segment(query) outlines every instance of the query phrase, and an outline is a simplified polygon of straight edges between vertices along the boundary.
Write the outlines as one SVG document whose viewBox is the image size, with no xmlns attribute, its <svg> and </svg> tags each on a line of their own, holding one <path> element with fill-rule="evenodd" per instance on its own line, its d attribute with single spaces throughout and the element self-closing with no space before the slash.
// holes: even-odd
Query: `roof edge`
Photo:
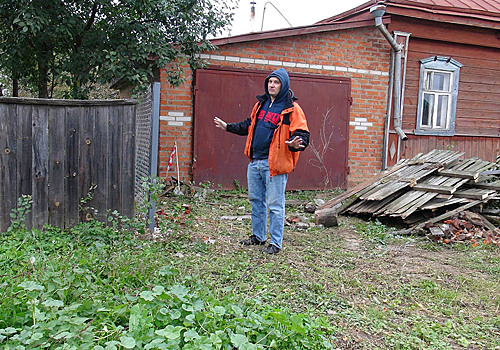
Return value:
<svg viewBox="0 0 500 350">
<path fill-rule="evenodd" d="M 349 29 L 374 26 L 374 19 L 368 20 L 358 20 L 346 21 L 339 23 L 316 24 L 304 26 L 260 32 L 256 32 L 228 37 L 211 39 L 210 41 L 213 45 L 218 46 L 238 43 L 280 38 L 288 37 L 292 36 L 312 34 L 345 29 Z"/>
<path fill-rule="evenodd" d="M 354 8 L 333 16 L 322 20 L 316 23 L 317 24 L 325 24 L 335 22 L 339 20 L 344 20 L 359 13 L 364 12 L 370 8 L 372 6 L 378 3 L 383 1 L 374 0 L 370 0 Z"/>
</svg>

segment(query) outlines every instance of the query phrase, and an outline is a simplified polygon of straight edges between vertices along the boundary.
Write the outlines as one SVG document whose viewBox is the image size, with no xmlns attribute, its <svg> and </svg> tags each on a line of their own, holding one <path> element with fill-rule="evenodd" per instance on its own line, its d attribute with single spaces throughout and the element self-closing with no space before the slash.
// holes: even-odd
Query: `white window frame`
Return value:
<svg viewBox="0 0 500 350">
<path fill-rule="evenodd" d="M 455 123 L 459 81 L 459 75 L 460 69 L 463 65 L 451 58 L 439 56 L 434 56 L 421 60 L 418 103 L 417 110 L 417 123 L 415 131 L 415 135 L 428 135 L 451 136 L 455 135 Z M 436 74 L 442 74 L 449 75 L 449 83 L 447 87 L 442 89 L 432 89 L 427 78 L 431 77 L 433 79 Z M 432 110 L 428 119 L 428 123 L 424 124 L 424 109 L 426 100 L 424 96 L 433 96 L 434 103 L 430 106 Z M 447 104 L 435 103 L 440 98 L 447 97 Z M 446 107 L 446 112 L 444 116 L 438 116 L 440 108 Z"/>
</svg>

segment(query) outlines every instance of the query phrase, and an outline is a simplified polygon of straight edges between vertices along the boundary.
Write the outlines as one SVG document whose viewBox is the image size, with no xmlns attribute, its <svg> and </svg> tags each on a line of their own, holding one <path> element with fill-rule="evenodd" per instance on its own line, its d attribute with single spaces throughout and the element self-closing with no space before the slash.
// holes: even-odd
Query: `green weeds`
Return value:
<svg viewBox="0 0 500 350">
<path fill-rule="evenodd" d="M 387 244 L 391 237 L 393 238 L 390 231 L 394 230 L 389 227 L 383 224 L 380 221 L 376 220 L 374 221 L 370 221 L 358 223 L 356 226 L 356 230 L 363 236 L 375 243 L 382 244 Z"/>
<path fill-rule="evenodd" d="M 14 208 L 10 214 L 11 219 L 11 223 L 8 229 L 8 233 L 15 230 L 26 230 L 25 221 L 26 217 L 31 210 L 31 206 L 33 202 L 31 195 L 23 195 L 18 199 L 17 208 Z"/>
<path fill-rule="evenodd" d="M 4 349 L 252 349 L 280 348 L 285 349 L 333 349 L 329 323 L 326 318 L 290 312 L 285 309 L 244 299 L 228 290 L 223 293 L 213 293 L 200 276 L 192 277 L 170 263 L 180 247 L 186 253 L 206 255 L 210 250 L 207 245 L 187 240 L 183 234 L 173 235 L 168 243 L 136 239 L 129 223 L 117 213 L 109 213 L 107 225 L 93 221 L 83 223 L 64 231 L 49 227 L 39 230 L 27 230 L 20 224 L 0 236 L 0 346 Z M 24 211 L 16 215 L 21 224 Z M 234 270 L 241 268 L 235 264 Z"/>
<path fill-rule="evenodd" d="M 235 215 L 240 207 L 250 208 L 239 192 L 209 191 L 203 196 L 162 198 L 161 233 L 159 237 L 136 235 L 136 226 L 118 213 L 109 212 L 107 224 L 90 221 L 64 231 L 51 227 L 40 230 L 28 230 L 20 225 L 0 235 L 0 347 L 7 349 L 305 349 L 351 348 L 362 349 L 494 349 L 500 346 L 499 250 L 486 246 L 437 246 L 421 237 L 395 237 L 391 228 L 379 222 L 340 218 L 341 227 L 333 229 L 313 227 L 308 230 L 296 230 L 293 225 L 285 228 L 284 249 L 274 257 L 260 252 L 258 247 L 240 247 L 237 242 L 251 231 L 251 222 L 226 220 L 221 217 Z M 315 192 L 286 193 L 294 199 L 315 200 Z"/>
</svg>

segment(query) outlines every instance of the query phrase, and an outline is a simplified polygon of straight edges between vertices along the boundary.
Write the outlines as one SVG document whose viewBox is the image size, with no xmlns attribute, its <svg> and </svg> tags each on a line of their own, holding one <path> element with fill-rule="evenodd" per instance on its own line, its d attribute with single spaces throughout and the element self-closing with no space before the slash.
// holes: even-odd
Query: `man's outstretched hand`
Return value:
<svg viewBox="0 0 500 350">
<path fill-rule="evenodd" d="M 214 116 L 214 122 L 216 127 L 221 129 L 225 131 L 227 130 L 227 123 L 222 120 L 216 116 L 215 118 Z"/>
<path fill-rule="evenodd" d="M 285 142 L 291 147 L 295 149 L 298 149 L 305 148 L 305 145 L 301 142 L 303 142 L 301 138 L 299 136 L 295 136 L 293 139 L 286 141 Z"/>
</svg>

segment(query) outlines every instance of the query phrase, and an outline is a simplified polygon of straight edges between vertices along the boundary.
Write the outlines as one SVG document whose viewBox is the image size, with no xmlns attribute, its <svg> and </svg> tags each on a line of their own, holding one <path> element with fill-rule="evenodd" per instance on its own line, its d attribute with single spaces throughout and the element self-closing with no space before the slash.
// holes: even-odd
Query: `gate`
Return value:
<svg viewBox="0 0 500 350">
<path fill-rule="evenodd" d="M 249 117 L 251 109 L 256 101 L 255 96 L 264 93 L 264 81 L 271 71 L 252 70 L 216 67 L 197 70 L 195 76 L 193 174 L 193 180 L 197 183 L 209 182 L 222 185 L 226 189 L 234 188 L 236 182 L 246 187 L 246 168 L 249 161 L 243 153 L 246 137 L 231 134 L 215 128 L 213 121 L 215 115 L 227 122 L 237 122 Z M 290 76 L 290 87 L 298 98 L 298 102 L 305 113 L 310 131 L 310 145 L 301 155 L 296 169 L 289 175 L 287 189 L 314 190 L 339 187 L 346 188 L 349 125 L 350 91 L 350 79 L 299 74 L 292 74 Z"/>
</svg>

